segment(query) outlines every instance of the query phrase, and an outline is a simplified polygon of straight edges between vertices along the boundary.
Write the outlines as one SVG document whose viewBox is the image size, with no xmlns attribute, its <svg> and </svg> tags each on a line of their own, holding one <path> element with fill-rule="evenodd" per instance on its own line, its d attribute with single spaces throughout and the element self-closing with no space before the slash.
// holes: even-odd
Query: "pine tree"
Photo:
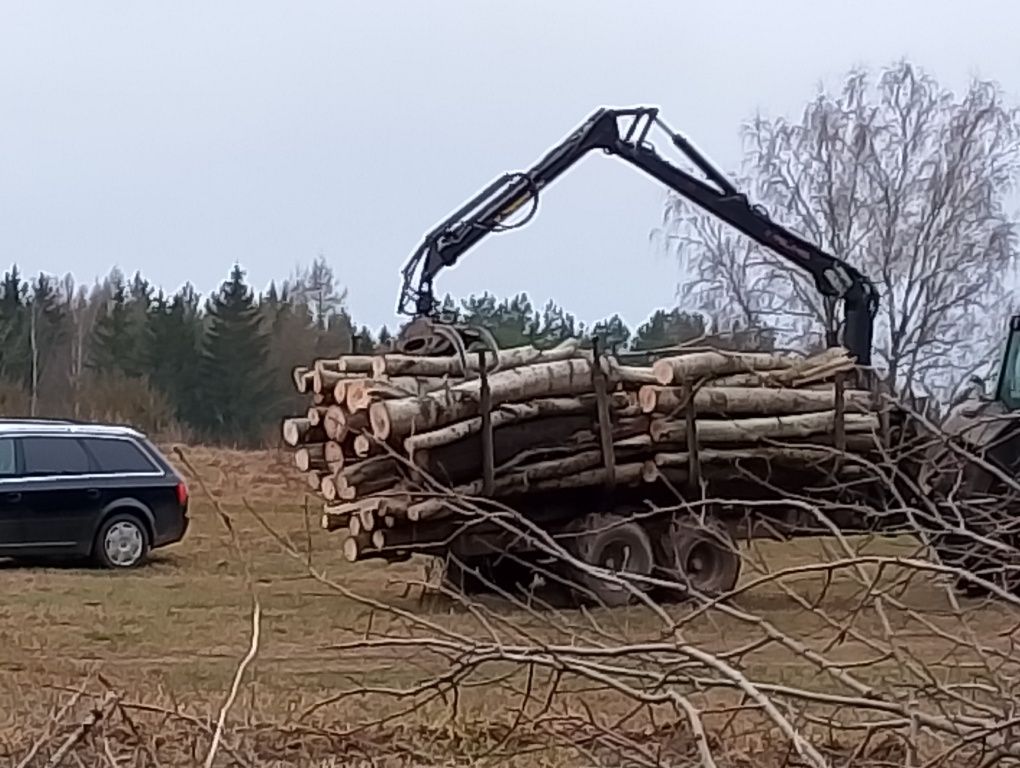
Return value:
<svg viewBox="0 0 1020 768">
<path fill-rule="evenodd" d="M 246 283 L 240 265 L 235 264 L 230 277 L 207 303 L 208 326 L 202 348 L 202 382 L 203 426 L 211 436 L 238 444 L 252 445 L 265 435 L 272 421 L 270 410 L 273 400 L 273 387 L 268 362 L 268 338 L 263 332 L 261 315 L 252 291 Z"/>
</svg>

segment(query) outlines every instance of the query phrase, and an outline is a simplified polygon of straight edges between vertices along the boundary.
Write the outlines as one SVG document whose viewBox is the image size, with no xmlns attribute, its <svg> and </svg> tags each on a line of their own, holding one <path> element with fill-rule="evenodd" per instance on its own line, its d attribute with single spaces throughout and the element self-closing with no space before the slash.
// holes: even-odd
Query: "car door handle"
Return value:
<svg viewBox="0 0 1020 768">
<path fill-rule="evenodd" d="M 90 499 L 98 499 L 100 496 L 100 491 L 97 489 L 88 489 L 86 492 L 87 497 Z"/>
<path fill-rule="evenodd" d="M 22 494 L 19 492 L 11 492 L 7 493 L 5 497 L 7 501 L 12 503 L 16 503 L 20 502 L 22 498 Z"/>
</svg>

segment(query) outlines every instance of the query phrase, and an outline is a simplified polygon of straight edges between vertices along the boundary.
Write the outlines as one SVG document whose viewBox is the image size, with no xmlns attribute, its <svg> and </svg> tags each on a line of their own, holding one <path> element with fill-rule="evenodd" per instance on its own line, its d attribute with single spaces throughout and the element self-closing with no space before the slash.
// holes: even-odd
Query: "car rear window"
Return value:
<svg viewBox="0 0 1020 768">
<path fill-rule="evenodd" d="M 157 471 L 150 458 L 132 441 L 123 439 L 108 439 L 90 438 L 83 441 L 98 464 L 100 472 L 148 472 Z"/>
<path fill-rule="evenodd" d="M 10 438 L 0 439 L 0 477 L 7 476 L 12 476 L 16 474 L 15 447 L 14 440 Z"/>
<path fill-rule="evenodd" d="M 69 438 L 43 437 L 21 437 L 25 474 L 32 475 L 82 474 L 90 471 L 90 463 L 88 455 L 77 440 Z"/>
</svg>

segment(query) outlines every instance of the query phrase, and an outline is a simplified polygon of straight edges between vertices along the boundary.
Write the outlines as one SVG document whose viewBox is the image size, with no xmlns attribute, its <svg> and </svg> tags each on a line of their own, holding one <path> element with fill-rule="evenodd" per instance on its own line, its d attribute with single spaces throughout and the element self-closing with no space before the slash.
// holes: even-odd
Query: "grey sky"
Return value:
<svg viewBox="0 0 1020 768">
<path fill-rule="evenodd" d="M 208 294 L 238 259 L 260 289 L 322 251 L 349 292 L 349 305 L 358 323 L 393 323 L 401 267 L 428 228 L 498 174 L 525 168 L 599 105 L 661 105 L 665 118 L 727 170 L 739 160 L 738 124 L 755 112 L 795 114 L 817 85 L 858 64 L 879 65 L 906 55 L 957 89 L 972 75 L 995 78 L 1020 102 L 1016 39 L 1020 8 L 1014 2 L 712 2 L 420 2 L 12 2 L 0 2 L 0 263 L 92 280 L 117 265 L 129 274 L 137 269 L 169 290 L 188 280 Z M 647 234 L 658 222 L 665 191 L 649 178 L 606 157 L 592 156 L 543 194 L 539 216 L 524 230 L 491 237 L 438 279 L 437 292 L 528 292 L 538 304 L 552 296 L 586 321 L 619 312 L 632 324 L 673 299 L 677 268 L 650 248 Z"/>
</svg>

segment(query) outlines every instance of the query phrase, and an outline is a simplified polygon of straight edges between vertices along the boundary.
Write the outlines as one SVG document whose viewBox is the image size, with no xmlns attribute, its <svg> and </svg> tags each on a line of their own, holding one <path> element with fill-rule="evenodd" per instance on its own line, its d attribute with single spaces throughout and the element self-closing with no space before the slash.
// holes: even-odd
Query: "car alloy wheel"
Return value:
<svg viewBox="0 0 1020 768">
<path fill-rule="evenodd" d="M 132 519 L 122 518 L 115 521 L 104 530 L 101 544 L 105 561 L 111 566 L 121 568 L 129 568 L 139 563 L 145 555 L 146 547 L 146 535 L 140 524 Z"/>
</svg>

